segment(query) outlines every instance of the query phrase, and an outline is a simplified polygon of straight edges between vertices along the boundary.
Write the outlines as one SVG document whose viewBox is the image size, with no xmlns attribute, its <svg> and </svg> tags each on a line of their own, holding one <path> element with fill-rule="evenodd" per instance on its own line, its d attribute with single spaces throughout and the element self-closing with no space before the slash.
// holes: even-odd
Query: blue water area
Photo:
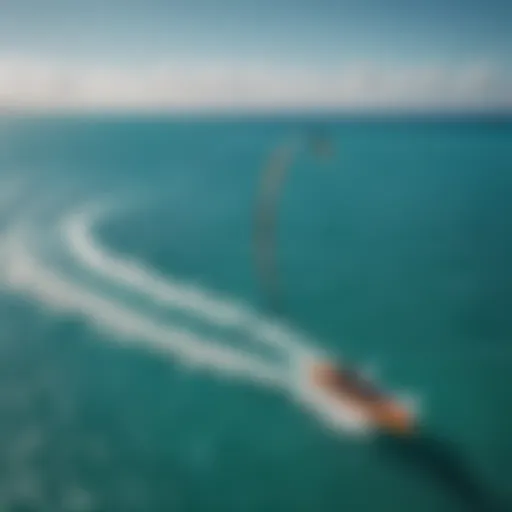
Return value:
<svg viewBox="0 0 512 512">
<path fill-rule="evenodd" d="M 309 511 L 512 511 L 512 343 L 512 235 L 509 227 L 512 187 L 512 121 L 504 117 L 400 118 L 348 118 L 338 117 L 236 118 L 88 117 L 0 118 L 0 509 L 12 511 Z M 420 411 L 421 429 L 415 438 L 367 437 L 328 429 L 317 414 L 302 406 L 289 372 L 297 358 L 299 331 L 304 347 L 373 368 L 382 387 L 408 397 Z M 269 307 L 255 264 L 254 241 L 255 210 L 262 177 L 274 152 L 292 141 L 299 143 L 277 206 L 276 258 L 283 311 L 278 317 Z M 66 218 L 86 219 L 91 207 L 110 205 L 88 231 L 90 238 L 80 238 L 79 222 L 66 229 Z M 261 331 L 272 323 L 286 325 L 292 341 L 270 342 Z M 324 133 L 330 149 L 324 156 L 312 151 L 311 133 Z M 263 374 L 284 383 L 264 383 Z M 232 375 L 227 359 L 239 372 Z M 234 321 L 222 321 L 223 311 Z"/>
</svg>

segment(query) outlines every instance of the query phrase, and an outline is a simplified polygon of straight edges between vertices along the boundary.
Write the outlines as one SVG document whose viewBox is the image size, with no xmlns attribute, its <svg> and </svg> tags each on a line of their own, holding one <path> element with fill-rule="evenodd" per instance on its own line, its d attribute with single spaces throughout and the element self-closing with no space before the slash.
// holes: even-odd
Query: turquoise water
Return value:
<svg viewBox="0 0 512 512">
<path fill-rule="evenodd" d="M 512 283 L 509 220 L 512 185 L 512 124 L 505 120 L 474 119 L 430 120 L 267 119 L 223 120 L 86 117 L 70 119 L 1 119 L 0 124 L 0 432 L 0 503 L 5 510 L 66 511 L 399 511 L 511 510 L 512 412 Z M 371 368 L 382 385 L 413 402 L 423 420 L 422 433 L 413 441 L 394 440 L 327 423 L 316 400 L 308 405 L 298 370 L 302 359 L 319 351 Z M 273 151 L 314 123 L 326 127 L 335 149 L 333 157 L 321 161 L 304 146 L 296 156 L 280 205 L 278 258 L 285 308 L 284 317 L 276 320 L 268 310 L 254 270 L 252 234 L 255 201 L 260 175 Z"/>
</svg>

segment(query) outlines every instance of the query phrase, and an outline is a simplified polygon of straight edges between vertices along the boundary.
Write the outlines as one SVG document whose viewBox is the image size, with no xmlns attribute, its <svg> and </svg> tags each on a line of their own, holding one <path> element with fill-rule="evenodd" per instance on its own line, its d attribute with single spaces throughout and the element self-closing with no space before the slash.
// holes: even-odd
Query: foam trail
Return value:
<svg viewBox="0 0 512 512">
<path fill-rule="evenodd" d="M 240 327 L 266 337 L 262 341 L 272 344 L 284 350 L 290 362 L 290 374 L 281 368 L 280 372 L 273 378 L 273 382 L 278 382 L 298 404 L 302 405 L 330 429 L 336 432 L 344 431 L 356 435 L 364 436 L 372 431 L 371 427 L 363 416 L 350 406 L 344 406 L 321 391 L 312 387 L 307 376 L 307 365 L 319 359 L 320 351 L 293 343 L 292 334 L 278 325 L 255 317 L 254 313 L 249 310 L 228 302 L 215 299 L 203 292 L 164 277 L 158 277 L 141 265 L 111 256 L 97 246 L 90 232 L 94 220 L 98 212 L 93 215 L 90 210 L 89 215 L 82 213 L 76 214 L 64 219 L 62 226 L 72 253 L 90 269 L 125 285 L 150 297 L 156 302 L 176 307 L 193 312 L 220 326 Z"/>
<path fill-rule="evenodd" d="M 247 308 L 222 299 L 215 298 L 191 285 L 186 285 L 168 277 L 159 275 L 139 263 L 129 261 L 112 255 L 98 245 L 91 233 L 93 225 L 102 209 L 93 209 L 86 213 L 78 213 L 66 218 L 62 224 L 63 232 L 73 255 L 90 269 L 106 277 L 147 296 L 156 303 L 171 306 L 196 315 L 218 326 L 243 329 L 252 336 L 257 336 L 261 341 L 286 351 L 292 356 L 299 357 L 312 354 L 313 351 L 297 341 L 298 336 L 279 324 L 259 319 L 256 313 Z"/>
<path fill-rule="evenodd" d="M 181 362 L 245 379 L 282 391 L 308 410 L 330 429 L 337 433 L 348 432 L 363 437 L 371 431 L 365 419 L 349 407 L 344 407 L 310 386 L 299 372 L 296 376 L 230 348 L 222 348 L 218 342 L 198 337 L 187 331 L 152 322 L 149 318 L 69 281 L 48 269 L 32 256 L 25 246 L 26 233 L 15 231 L 10 234 L 8 242 L 8 257 L 0 272 L 6 284 L 12 289 L 27 293 L 48 307 L 81 315 L 95 325 L 121 338 L 132 342 L 136 340 L 165 355 L 177 357 Z"/>
<path fill-rule="evenodd" d="M 61 274 L 57 273 L 41 260 L 41 244 L 47 240 L 49 232 L 42 225 L 31 227 L 32 220 L 40 217 L 32 203 L 29 214 L 25 209 L 23 222 L 11 228 L 4 240 L 0 270 L 0 283 L 12 290 L 20 292 L 55 310 L 81 316 L 93 325 L 109 332 L 116 340 L 140 344 L 146 348 L 174 358 L 186 364 L 200 366 L 204 369 L 239 378 L 282 392 L 336 433 L 348 432 L 363 436 L 371 431 L 363 418 L 351 409 L 333 401 L 322 392 L 312 387 L 305 376 L 304 366 L 316 358 L 313 350 L 309 350 L 305 356 L 296 352 L 293 344 L 284 344 L 290 365 L 274 365 L 255 356 L 228 347 L 216 340 L 199 337 L 193 333 L 165 323 L 155 322 L 148 316 L 77 282 L 71 281 Z"/>
<path fill-rule="evenodd" d="M 230 348 L 223 348 L 220 343 L 210 340 L 204 340 L 187 331 L 156 323 L 147 317 L 98 295 L 75 284 L 47 269 L 36 260 L 25 247 L 26 233 L 15 231 L 8 236 L 7 253 L 2 271 L 5 282 L 9 287 L 28 293 L 46 305 L 57 309 L 80 314 L 98 327 L 105 328 L 119 336 L 131 340 L 140 340 L 150 344 L 150 347 L 166 354 L 171 354 L 192 365 L 198 365 L 252 379 L 275 386 L 284 384 L 282 374 L 268 364 Z"/>
</svg>

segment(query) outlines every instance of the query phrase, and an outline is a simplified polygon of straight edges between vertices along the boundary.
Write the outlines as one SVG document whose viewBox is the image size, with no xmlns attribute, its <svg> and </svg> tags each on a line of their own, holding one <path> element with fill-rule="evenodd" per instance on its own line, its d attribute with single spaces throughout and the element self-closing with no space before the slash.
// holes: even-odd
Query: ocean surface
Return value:
<svg viewBox="0 0 512 512">
<path fill-rule="evenodd" d="M 439 512 L 512 510 L 512 121 L 501 118 L 420 119 L 276 118 L 242 119 L 88 116 L 63 118 L 0 118 L 0 510 L 45 512 L 262 511 Z M 357 364 L 381 386 L 402 399 L 419 414 L 421 429 L 413 439 L 395 439 L 372 431 L 338 411 L 310 389 L 303 365 L 318 355 Z M 269 308 L 254 266 L 254 211 L 262 173 L 275 150 L 293 139 L 299 143 L 279 205 L 277 252 L 283 312 L 279 317 Z M 307 133 L 313 125 L 326 133 L 333 153 L 321 158 L 309 146 Z"/>
</svg>

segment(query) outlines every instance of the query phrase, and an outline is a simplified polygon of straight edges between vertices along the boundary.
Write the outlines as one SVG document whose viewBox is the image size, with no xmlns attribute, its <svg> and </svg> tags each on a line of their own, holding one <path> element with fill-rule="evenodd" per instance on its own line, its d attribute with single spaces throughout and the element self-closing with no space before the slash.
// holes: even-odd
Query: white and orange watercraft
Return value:
<svg viewBox="0 0 512 512">
<path fill-rule="evenodd" d="M 410 435 L 415 431 L 416 423 L 414 414 L 398 401 L 392 397 L 388 396 L 353 370 L 345 367 L 337 367 L 326 362 L 315 363 L 310 367 L 309 376 L 311 382 L 314 386 L 345 407 L 348 406 L 355 410 L 377 429 L 395 435 Z"/>
</svg>

